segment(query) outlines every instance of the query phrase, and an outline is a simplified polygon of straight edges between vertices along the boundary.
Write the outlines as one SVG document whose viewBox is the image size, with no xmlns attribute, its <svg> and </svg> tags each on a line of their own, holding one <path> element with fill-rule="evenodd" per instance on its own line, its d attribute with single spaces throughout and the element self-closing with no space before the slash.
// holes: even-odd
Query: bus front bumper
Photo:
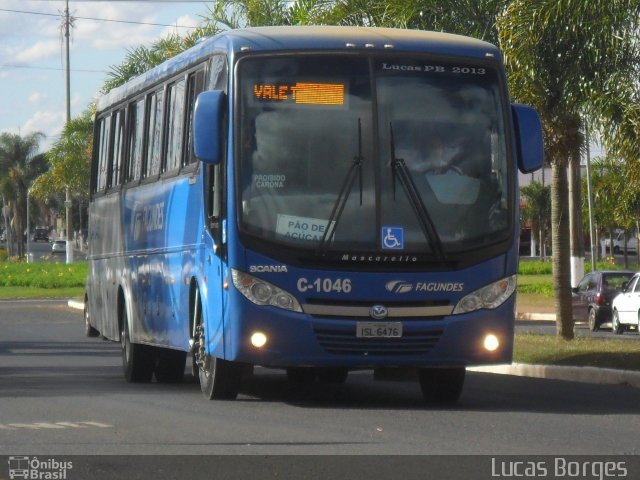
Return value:
<svg viewBox="0 0 640 480">
<path fill-rule="evenodd" d="M 508 363 L 512 362 L 515 294 L 510 299 L 495 310 L 481 310 L 466 314 L 436 318 L 419 318 L 395 319 L 390 323 L 401 322 L 402 336 L 398 338 L 363 338 L 356 335 L 358 322 L 373 322 L 370 318 L 313 317 L 303 313 L 290 312 L 272 307 L 257 306 L 237 297 L 228 310 L 238 313 L 236 321 L 226 324 L 231 328 L 225 329 L 225 359 L 270 367 L 317 366 L 337 366 L 351 368 L 371 368 L 387 366 L 464 366 Z"/>
</svg>

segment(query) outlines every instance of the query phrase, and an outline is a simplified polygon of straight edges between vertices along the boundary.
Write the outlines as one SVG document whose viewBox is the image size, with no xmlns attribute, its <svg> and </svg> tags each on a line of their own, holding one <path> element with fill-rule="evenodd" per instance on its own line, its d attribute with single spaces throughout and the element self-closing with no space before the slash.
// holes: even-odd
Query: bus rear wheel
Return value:
<svg viewBox="0 0 640 480">
<path fill-rule="evenodd" d="M 455 403 L 459 398 L 462 392 L 465 378 L 465 367 L 450 367 L 448 368 L 423 368 L 419 369 L 419 381 L 424 400 L 430 403 Z"/>
<path fill-rule="evenodd" d="M 158 349 L 158 360 L 155 369 L 156 380 L 160 383 L 180 383 L 183 379 L 185 370 L 186 358 L 186 352 L 161 348 L 163 349 Z"/>
<path fill-rule="evenodd" d="M 88 300 L 89 299 L 85 298 L 84 312 L 85 328 L 85 335 L 88 337 L 97 337 L 100 335 L 99 331 L 92 326 L 90 322 L 90 315 L 88 307 Z"/>
<path fill-rule="evenodd" d="M 136 344 L 131 341 L 129 330 L 129 325 L 126 308 L 123 308 L 122 317 L 121 348 L 123 367 L 125 379 L 129 382 L 149 382 L 153 375 L 156 359 L 156 353 L 154 348 L 150 346 L 140 344 Z"/>
</svg>

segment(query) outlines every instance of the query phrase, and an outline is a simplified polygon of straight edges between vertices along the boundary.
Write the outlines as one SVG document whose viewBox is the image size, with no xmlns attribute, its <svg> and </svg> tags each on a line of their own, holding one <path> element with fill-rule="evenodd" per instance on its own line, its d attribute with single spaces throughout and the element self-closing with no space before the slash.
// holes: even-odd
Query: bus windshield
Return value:
<svg viewBox="0 0 640 480">
<path fill-rule="evenodd" d="M 499 73 L 486 64 L 453 62 L 418 56 L 367 57 L 342 55 L 292 56 L 245 58 L 238 65 L 240 111 L 237 150 L 237 180 L 239 204 L 239 226 L 242 233 L 269 242 L 318 253 L 325 251 L 428 254 L 437 257 L 490 245 L 510 237 L 513 203 L 510 189 L 504 123 L 505 108 Z"/>
</svg>

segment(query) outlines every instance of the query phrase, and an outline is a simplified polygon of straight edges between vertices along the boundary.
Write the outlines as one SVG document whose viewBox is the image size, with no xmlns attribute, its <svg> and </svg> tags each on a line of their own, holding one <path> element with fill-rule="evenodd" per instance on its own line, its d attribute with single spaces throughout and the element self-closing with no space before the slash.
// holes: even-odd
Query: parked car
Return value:
<svg viewBox="0 0 640 480">
<path fill-rule="evenodd" d="M 52 244 L 52 254 L 61 253 L 65 253 L 66 251 L 66 240 L 55 240 Z"/>
<path fill-rule="evenodd" d="M 35 242 L 41 240 L 48 242 L 49 240 L 49 235 L 47 230 L 45 229 L 36 229 L 33 234 L 32 239 Z"/>
<path fill-rule="evenodd" d="M 622 293 L 615 297 L 612 307 L 613 308 L 612 321 L 612 329 L 615 334 L 621 334 L 626 330 L 635 329 L 637 332 L 640 327 L 640 273 L 636 273 L 627 284 Z"/>
<path fill-rule="evenodd" d="M 590 331 L 598 331 L 601 325 L 612 321 L 612 301 L 623 289 L 629 280 L 634 276 L 634 272 L 621 270 L 597 271 L 586 274 L 577 287 L 572 289 L 573 316 L 575 321 L 587 321 Z"/>
<path fill-rule="evenodd" d="M 604 241 L 605 246 L 606 250 L 610 253 L 621 254 L 624 250 L 624 232 L 621 230 L 616 230 L 613 239 L 613 252 L 611 252 L 611 239 L 607 237 Z M 627 236 L 627 252 L 637 252 L 638 246 L 638 239 L 636 234 L 628 231 Z"/>
</svg>

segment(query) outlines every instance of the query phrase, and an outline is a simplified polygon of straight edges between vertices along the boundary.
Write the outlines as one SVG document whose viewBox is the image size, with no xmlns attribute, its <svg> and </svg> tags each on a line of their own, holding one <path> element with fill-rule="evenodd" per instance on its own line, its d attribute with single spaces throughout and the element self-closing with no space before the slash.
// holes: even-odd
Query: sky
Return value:
<svg viewBox="0 0 640 480">
<path fill-rule="evenodd" d="M 24 135 L 38 131 L 47 135 L 41 144 L 41 151 L 46 151 L 59 136 L 65 120 L 64 38 L 62 29 L 65 0 L 0 0 L 0 131 Z M 155 40 L 171 32 L 185 34 L 201 22 L 201 17 L 207 16 L 211 2 L 188 0 L 109 0 L 69 0 L 70 16 L 75 17 L 70 37 L 70 64 L 71 116 L 75 117 L 84 111 L 98 94 L 111 66 L 120 64 L 128 51 L 142 45 L 149 46 Z"/>
</svg>

